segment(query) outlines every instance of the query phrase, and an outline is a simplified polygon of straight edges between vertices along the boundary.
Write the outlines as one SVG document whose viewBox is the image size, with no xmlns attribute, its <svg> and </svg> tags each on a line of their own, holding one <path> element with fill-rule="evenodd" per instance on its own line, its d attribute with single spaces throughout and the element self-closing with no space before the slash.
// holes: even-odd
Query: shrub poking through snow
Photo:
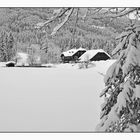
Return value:
<svg viewBox="0 0 140 140">
<path fill-rule="evenodd" d="M 89 55 L 87 53 L 85 57 L 84 56 L 84 61 L 80 61 L 79 65 L 79 69 L 86 68 L 88 68 L 90 62 L 89 57 Z"/>
<path fill-rule="evenodd" d="M 86 62 L 80 62 L 78 65 L 79 69 L 88 68 L 89 62 L 87 61 L 88 62 L 84 61 Z"/>
<path fill-rule="evenodd" d="M 135 132 L 140 131 L 140 26 L 135 26 L 133 25 L 125 30 L 117 39 L 119 40 L 119 44 L 117 45 L 115 49 L 112 53 L 114 55 L 119 54 L 118 60 L 113 64 L 112 64 L 108 70 L 104 79 L 105 84 L 105 88 L 102 92 L 100 96 L 101 98 L 103 95 L 105 100 L 101 107 L 101 115 L 100 117 L 101 121 L 97 126 L 96 130 L 98 131 L 107 132 Z"/>
</svg>

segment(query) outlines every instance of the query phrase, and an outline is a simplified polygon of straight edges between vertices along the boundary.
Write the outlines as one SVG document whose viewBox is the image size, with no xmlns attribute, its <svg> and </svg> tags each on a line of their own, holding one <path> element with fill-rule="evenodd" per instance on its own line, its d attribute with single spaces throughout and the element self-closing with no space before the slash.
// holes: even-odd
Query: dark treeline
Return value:
<svg viewBox="0 0 140 140">
<path fill-rule="evenodd" d="M 42 63 L 56 63 L 60 61 L 60 56 L 61 52 L 65 51 L 72 48 L 77 48 L 82 47 L 88 49 L 96 49 L 100 48 L 103 49 L 110 54 L 115 47 L 117 43 L 115 39 L 116 36 L 123 31 L 124 28 L 130 24 L 130 20 L 127 17 L 117 18 L 113 20 L 109 19 L 95 19 L 91 17 L 93 17 L 92 8 L 86 17 L 86 19 L 82 20 L 82 14 L 85 13 L 85 8 L 80 8 L 79 7 L 80 11 L 78 16 L 75 9 L 69 20 L 56 34 L 56 35 L 52 37 L 49 35 L 54 27 L 55 27 L 57 23 L 61 22 L 61 18 L 50 24 L 46 27 L 40 29 L 36 29 L 35 27 L 37 23 L 44 22 L 51 18 L 60 8 L 0 8 L 0 61 L 7 61 L 11 60 L 17 51 L 28 52 L 28 48 L 32 48 L 34 50 L 40 50 L 36 52 L 38 52 L 41 57 Z"/>
</svg>

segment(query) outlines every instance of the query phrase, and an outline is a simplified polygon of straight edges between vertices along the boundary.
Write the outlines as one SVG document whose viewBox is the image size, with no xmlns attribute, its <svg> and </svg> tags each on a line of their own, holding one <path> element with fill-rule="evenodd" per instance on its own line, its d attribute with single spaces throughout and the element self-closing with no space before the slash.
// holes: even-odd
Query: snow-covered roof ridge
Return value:
<svg viewBox="0 0 140 140">
<path fill-rule="evenodd" d="M 79 49 L 74 48 L 62 53 L 63 55 L 67 56 L 71 56 L 77 52 L 77 51 L 82 50 L 86 50 L 86 49 L 79 47 L 81 48 L 77 48 Z"/>
<path fill-rule="evenodd" d="M 85 61 L 85 59 L 87 59 L 89 60 L 99 52 L 103 52 L 104 53 L 110 57 L 111 57 L 109 54 L 102 49 L 95 49 L 91 50 L 87 50 L 80 58 L 79 57 L 80 61 Z M 89 58 L 87 58 L 87 57 L 88 57 Z"/>
</svg>

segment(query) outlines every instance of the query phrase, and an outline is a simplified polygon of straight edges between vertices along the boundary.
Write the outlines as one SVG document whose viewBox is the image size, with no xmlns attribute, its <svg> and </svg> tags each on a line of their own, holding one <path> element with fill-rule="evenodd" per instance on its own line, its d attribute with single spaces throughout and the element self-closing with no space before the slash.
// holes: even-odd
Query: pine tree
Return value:
<svg viewBox="0 0 140 140">
<path fill-rule="evenodd" d="M 0 38 L 0 47 L 1 61 L 8 61 L 12 59 L 14 57 L 15 53 L 14 43 L 14 39 L 11 33 L 10 34 L 5 32 L 2 32 Z"/>
<path fill-rule="evenodd" d="M 7 60 L 7 56 L 6 45 L 6 36 L 5 32 L 3 32 L 1 33 L 0 42 L 0 49 L 1 59 L 2 61 L 6 61 Z"/>
<path fill-rule="evenodd" d="M 98 131 L 107 132 L 135 132 L 140 131 L 140 26 L 133 25 L 125 30 L 118 38 L 119 42 L 117 46 L 114 50 L 112 54 L 114 55 L 117 54 L 119 55 L 117 61 L 113 64 L 112 64 L 108 70 L 104 79 L 105 84 L 105 88 L 102 92 L 100 96 L 101 98 L 103 95 L 105 100 L 101 107 L 101 115 L 100 117 L 101 121 L 97 126 L 96 130 Z"/>
<path fill-rule="evenodd" d="M 8 37 L 7 44 L 7 56 L 8 60 L 7 58 L 8 61 L 12 59 L 15 55 L 16 51 L 14 47 L 14 38 L 12 34 L 13 33 L 8 33 L 10 34 L 6 36 Z"/>
</svg>

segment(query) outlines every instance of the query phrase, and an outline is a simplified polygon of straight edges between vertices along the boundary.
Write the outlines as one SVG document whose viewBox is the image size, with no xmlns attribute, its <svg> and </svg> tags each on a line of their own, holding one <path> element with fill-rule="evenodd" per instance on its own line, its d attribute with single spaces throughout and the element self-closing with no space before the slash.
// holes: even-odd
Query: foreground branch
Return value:
<svg viewBox="0 0 140 140">
<path fill-rule="evenodd" d="M 128 10 L 124 9 L 126 10 L 123 10 L 116 14 L 113 14 L 113 13 L 106 16 L 93 17 L 93 19 L 97 20 L 107 18 L 116 18 L 125 16 L 131 13 L 132 13 L 138 9 L 136 8 L 129 8 Z M 110 10 L 109 11 L 110 13 Z"/>
<path fill-rule="evenodd" d="M 64 9 L 62 8 L 58 14 L 55 14 L 57 15 L 51 18 L 45 22 L 38 23 L 36 26 L 36 28 L 40 28 L 46 26 L 50 23 L 63 16 L 66 12 L 70 10 L 72 8 L 68 8 Z"/>
<path fill-rule="evenodd" d="M 52 33 L 50 34 L 52 35 L 56 34 L 56 33 L 68 20 L 73 11 L 73 8 L 71 8 L 68 12 L 67 16 L 65 18 L 62 23 L 59 24 L 54 28 Z"/>
</svg>

